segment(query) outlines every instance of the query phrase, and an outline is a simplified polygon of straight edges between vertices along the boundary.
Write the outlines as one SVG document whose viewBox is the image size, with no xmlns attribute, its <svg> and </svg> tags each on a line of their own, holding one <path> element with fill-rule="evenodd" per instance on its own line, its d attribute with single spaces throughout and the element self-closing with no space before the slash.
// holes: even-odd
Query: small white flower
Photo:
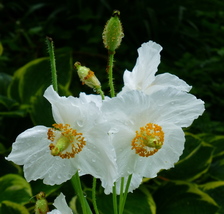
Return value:
<svg viewBox="0 0 224 214">
<path fill-rule="evenodd" d="M 111 138 L 117 155 L 118 175 L 119 173 L 118 182 L 119 183 L 121 177 L 125 177 L 125 180 L 131 174 L 133 174 L 131 185 L 129 191 L 131 191 L 140 185 L 142 177 L 154 178 L 161 169 L 169 169 L 177 162 L 184 148 L 184 141 L 185 143 L 184 133 L 181 127 L 188 127 L 197 117 L 203 113 L 204 109 L 204 102 L 196 98 L 192 95 L 172 88 L 166 88 L 147 95 L 140 91 L 131 91 L 121 94 L 117 97 L 111 99 L 104 102 L 102 106 L 102 110 L 104 114 L 114 127 L 111 133 Z"/>
<path fill-rule="evenodd" d="M 95 177 L 101 179 L 103 188 L 112 187 L 116 174 L 115 153 L 112 144 L 110 144 L 108 135 L 109 125 L 104 121 L 100 111 L 94 102 L 100 102 L 98 97 L 93 97 L 89 100 L 88 95 L 82 94 L 82 99 L 71 97 L 61 97 L 54 91 L 52 85 L 45 91 L 44 95 L 52 105 L 52 110 L 55 123 L 51 128 L 43 126 L 36 126 L 21 133 L 13 144 L 12 151 L 6 159 L 14 162 L 19 165 L 24 165 L 24 175 L 28 182 L 32 180 L 42 179 L 45 184 L 51 185 L 60 184 L 70 179 L 78 170 L 80 175 L 90 174 Z"/>
<path fill-rule="evenodd" d="M 131 90 L 138 90 L 142 91 L 147 94 L 153 93 L 153 91 L 161 89 L 165 87 L 170 87 L 174 88 L 178 90 L 189 92 L 191 88 L 188 84 L 174 75 L 167 73 L 162 74 L 155 76 L 158 66 L 160 62 L 160 52 L 163 48 L 158 44 L 154 42 L 150 41 L 142 44 L 142 45 L 138 50 L 138 56 L 136 64 L 131 72 L 127 70 L 125 71 L 123 76 L 124 82 L 124 86 L 121 93 Z"/>
<path fill-rule="evenodd" d="M 55 209 L 50 212 L 47 213 L 49 214 L 73 214 L 72 210 L 71 210 L 67 204 L 66 199 L 65 201 L 65 197 L 63 193 L 60 193 L 60 194 L 55 200 L 53 204 L 57 209 Z"/>
</svg>

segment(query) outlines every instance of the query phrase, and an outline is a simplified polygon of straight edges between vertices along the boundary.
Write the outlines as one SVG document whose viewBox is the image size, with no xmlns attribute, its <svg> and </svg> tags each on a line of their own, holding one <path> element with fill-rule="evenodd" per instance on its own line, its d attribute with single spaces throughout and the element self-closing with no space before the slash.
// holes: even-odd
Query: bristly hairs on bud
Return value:
<svg viewBox="0 0 224 214">
<path fill-rule="evenodd" d="M 113 81 L 113 66 L 114 60 L 115 50 L 120 46 L 122 39 L 124 36 L 122 25 L 119 18 L 120 14 L 120 11 L 116 10 L 114 10 L 112 16 L 107 22 L 104 29 L 102 36 L 104 45 L 105 47 L 108 51 L 108 64 L 107 68 L 109 83 L 111 97 L 114 97 L 115 95 L 115 91 Z"/>
<path fill-rule="evenodd" d="M 120 11 L 116 10 L 114 10 L 112 15 L 110 19 L 107 22 L 104 28 L 102 36 L 103 38 L 103 42 L 106 49 L 108 49 L 109 52 L 115 52 L 116 49 L 120 46 L 122 39 L 124 36 L 122 25 L 119 18 L 120 16 Z"/>
<path fill-rule="evenodd" d="M 45 193 L 43 192 L 41 192 L 37 194 L 36 197 L 37 200 L 35 206 L 35 214 L 47 214 L 48 210 L 49 212 L 48 203 L 45 197 Z"/>
</svg>

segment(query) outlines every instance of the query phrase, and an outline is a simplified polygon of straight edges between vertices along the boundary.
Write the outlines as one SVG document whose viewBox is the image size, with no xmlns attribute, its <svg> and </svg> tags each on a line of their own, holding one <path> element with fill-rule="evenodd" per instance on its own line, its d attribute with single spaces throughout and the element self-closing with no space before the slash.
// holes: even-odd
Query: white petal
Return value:
<svg viewBox="0 0 224 214">
<path fill-rule="evenodd" d="M 202 100 L 198 99 L 193 95 L 185 92 L 175 90 L 171 88 L 167 88 L 156 92 L 152 94 L 151 95 L 151 99 L 154 100 L 153 106 L 155 110 L 156 108 L 157 110 L 157 114 L 155 113 L 154 117 L 157 117 L 158 122 L 159 121 L 164 121 L 176 124 L 177 125 L 183 127 L 187 127 L 191 125 L 194 120 L 195 119 L 203 113 L 205 109 L 204 107 L 204 103 Z"/>
<path fill-rule="evenodd" d="M 36 152 L 46 150 L 49 144 L 47 140 L 47 132 L 48 128 L 44 126 L 37 126 L 35 127 L 27 130 L 20 134 L 16 139 L 12 146 L 12 150 L 8 157 L 6 157 L 7 160 L 12 161 L 18 165 L 22 165 L 26 163 L 29 159 L 31 159 Z"/>
<path fill-rule="evenodd" d="M 124 78 L 123 76 L 125 87 L 127 87 L 131 90 L 139 90 L 147 88 L 155 78 L 155 73 L 157 72 L 157 68 L 160 62 L 160 52 L 163 48 L 158 44 L 154 42 L 150 41 L 146 43 L 143 43 L 141 47 L 138 50 L 139 58 L 138 56 L 136 64 L 132 72 L 130 72 L 126 70 L 124 73 Z"/>
<path fill-rule="evenodd" d="M 57 123 L 69 124 L 73 124 L 76 118 L 81 115 L 81 111 L 78 105 L 79 103 L 78 99 L 70 96 L 71 97 L 60 97 L 56 91 L 55 92 L 52 85 L 45 90 L 44 97 L 50 102 L 52 106 L 52 110 L 54 119 Z"/>
<path fill-rule="evenodd" d="M 88 126 L 90 128 L 98 121 L 102 120 L 102 117 L 100 115 L 100 111 L 96 104 L 97 103 L 99 102 L 99 97 L 95 97 L 95 98 L 82 95 L 82 98 L 75 98 L 71 96 L 67 97 L 61 97 L 54 91 L 52 86 L 51 86 L 49 87 L 48 87 L 44 94 L 44 95 L 48 100 L 51 103 L 52 107 L 53 116 L 55 120 L 57 123 L 70 124 L 72 128 L 73 128 L 81 132 L 84 130 L 88 130 Z"/>
<path fill-rule="evenodd" d="M 122 115 L 121 119 L 128 115 L 131 121 L 132 116 L 136 117 L 136 113 L 144 122 L 147 118 L 151 120 L 151 122 L 155 121 L 164 121 L 169 123 L 173 123 L 179 126 L 183 127 L 187 127 L 191 125 L 194 120 L 204 112 L 204 103 L 203 101 L 188 93 L 176 90 L 172 88 L 165 88 L 148 95 L 143 94 L 139 91 L 131 91 L 121 94 L 115 99 L 111 100 L 111 105 L 109 108 L 106 101 L 105 104 L 110 111 L 108 114 L 113 115 L 113 109 L 116 109 L 116 114 Z"/>
<path fill-rule="evenodd" d="M 60 193 L 60 194 L 55 200 L 53 204 L 62 214 L 72 214 L 72 211 L 67 204 L 66 199 L 65 201 L 65 197 L 63 193 Z"/>
<path fill-rule="evenodd" d="M 48 214 L 64 214 L 62 213 L 58 210 L 55 209 L 49 212 L 46 213 Z"/>
<path fill-rule="evenodd" d="M 84 93 L 80 93 L 79 98 L 82 102 L 86 104 L 92 102 L 98 107 L 100 108 L 102 105 L 102 101 L 103 103 L 102 97 L 99 95 L 95 95 L 89 94 L 91 95 L 87 95 Z M 105 96 L 104 100 L 107 100 L 111 98 L 107 96 Z"/>
<path fill-rule="evenodd" d="M 12 161 L 17 164 L 24 165 L 24 173 L 25 177 L 28 182 L 32 180 L 43 179 L 43 183 L 51 185 L 60 184 L 68 180 L 76 173 L 77 169 L 77 164 L 72 163 L 71 160 L 66 159 L 62 159 L 59 157 L 55 157 L 50 154 L 49 146 L 50 142 L 47 138 L 47 132 L 48 128 L 43 126 L 37 126 L 27 130 L 19 135 L 14 143 L 13 142 L 12 151 L 6 159 Z"/>
<path fill-rule="evenodd" d="M 105 193 L 108 194 L 108 189 L 111 189 L 115 180 L 117 176 L 116 159 L 115 161 L 116 155 L 114 149 L 109 139 L 108 131 L 104 131 L 107 124 L 96 125 L 92 130 L 89 131 L 88 136 L 86 136 L 86 145 L 81 153 L 76 156 L 79 158 L 79 167 L 80 171 L 79 174 L 82 175 L 86 174 L 90 174 L 95 177 L 101 179 L 102 185 L 105 189 Z"/>
<path fill-rule="evenodd" d="M 135 135 L 135 130 L 129 129 L 128 127 L 124 126 L 122 126 L 122 127 L 117 124 L 118 129 L 119 127 L 119 132 L 115 133 L 113 137 L 113 144 L 116 150 L 118 167 L 118 173 L 120 177 L 125 177 L 134 172 L 134 170 L 136 159 L 137 157 L 135 153 L 131 148 L 131 142 Z"/>
<path fill-rule="evenodd" d="M 157 75 L 151 85 L 146 88 L 144 92 L 147 94 L 151 94 L 152 93 L 156 90 L 159 90 L 164 88 L 165 87 L 169 87 L 177 89 L 177 90 L 189 92 L 190 91 L 192 87 L 187 84 L 187 83 L 176 76 L 168 73 L 164 73 L 164 74 Z"/>
</svg>

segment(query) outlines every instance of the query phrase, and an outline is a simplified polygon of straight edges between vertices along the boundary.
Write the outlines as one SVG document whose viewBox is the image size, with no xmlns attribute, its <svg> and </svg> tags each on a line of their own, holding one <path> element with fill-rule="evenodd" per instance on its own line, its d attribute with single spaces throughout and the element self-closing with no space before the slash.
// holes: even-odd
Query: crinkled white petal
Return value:
<svg viewBox="0 0 224 214">
<path fill-rule="evenodd" d="M 13 144 L 12 147 L 12 151 L 6 159 L 15 163 L 19 165 L 24 165 L 24 176 L 28 182 L 32 180 L 42 179 L 45 184 L 51 185 L 60 184 L 68 180 L 75 174 L 78 169 L 78 164 L 70 159 L 63 159 L 59 157 L 51 156 L 49 146 L 50 142 L 47 138 L 47 132 L 48 128 L 43 126 L 36 126 L 21 133 Z"/>
<path fill-rule="evenodd" d="M 64 214 L 62 213 L 58 210 L 55 209 L 50 212 L 46 212 L 49 214 Z"/>
<path fill-rule="evenodd" d="M 91 96 L 89 98 L 87 94 L 85 97 L 83 92 L 82 97 L 83 98 L 75 98 L 71 96 L 67 97 L 60 97 L 54 90 L 52 86 L 49 86 L 46 90 L 44 94 L 44 97 L 51 103 L 54 120 L 58 123 L 69 124 L 73 128 L 78 130 L 79 132 L 90 129 L 97 123 L 103 121 L 103 116 L 102 118 L 100 110 L 97 106 L 99 103 L 99 97 L 95 97 Z"/>
<path fill-rule="evenodd" d="M 178 90 L 189 92 L 191 88 L 186 82 L 180 79 L 176 76 L 168 73 L 162 74 L 155 76 L 156 71 L 157 73 L 157 68 L 160 62 L 160 52 L 163 48 L 158 44 L 154 42 L 150 41 L 142 44 L 142 45 L 138 50 L 139 55 L 135 66 L 132 72 L 126 70 L 123 77 L 124 81 L 124 86 L 120 94 L 132 90 L 138 90 L 142 91 L 147 94 L 150 94 L 157 90 L 159 90 L 165 87 L 170 87 L 174 88 Z"/>
<path fill-rule="evenodd" d="M 165 121 L 167 122 L 176 124 L 177 126 L 186 127 L 190 126 L 195 119 L 203 113 L 205 109 L 203 100 L 198 99 L 193 95 L 188 93 L 176 90 L 172 88 L 168 88 L 158 91 L 154 92 L 156 93 L 151 94 L 151 99 L 154 101 L 153 104 L 154 109 L 158 109 L 154 115 L 154 117 L 156 117 L 158 121 Z"/>
<path fill-rule="evenodd" d="M 60 193 L 60 194 L 55 200 L 53 204 L 57 209 L 59 211 L 63 214 L 72 214 L 72 211 L 67 204 L 67 201 L 66 203 L 65 197 L 63 193 Z"/>
<path fill-rule="evenodd" d="M 96 106 L 100 108 L 102 105 L 102 101 L 103 103 L 102 97 L 99 95 L 95 95 L 89 94 L 91 95 L 87 95 L 84 93 L 80 93 L 79 98 L 82 102 L 86 104 L 87 103 L 93 102 Z M 105 96 L 104 100 L 107 100 L 111 98 L 107 96 Z"/>
<path fill-rule="evenodd" d="M 164 88 L 164 87 L 168 88 L 169 87 L 182 91 L 188 92 L 190 91 L 192 87 L 190 86 L 184 81 L 178 77 L 169 73 L 165 73 L 163 74 L 162 74 L 155 76 L 155 80 L 153 81 L 151 85 L 147 86 L 144 91 L 144 93 L 149 94 L 153 93 L 155 90 L 159 90 Z"/>
<path fill-rule="evenodd" d="M 185 127 L 190 126 L 195 119 L 203 113 L 205 109 L 204 107 L 204 103 L 202 100 L 198 99 L 193 95 L 185 92 L 176 90 L 172 88 L 164 88 L 149 95 L 147 94 L 145 98 L 143 93 L 139 91 L 130 91 L 123 94 L 118 95 L 119 100 L 113 99 L 115 104 L 107 105 L 107 108 L 110 108 L 110 115 L 112 115 L 113 108 L 116 108 L 117 114 L 122 115 L 122 113 L 124 118 L 127 113 L 127 106 L 132 106 L 129 113 L 129 117 L 131 121 L 131 119 L 134 112 L 138 115 L 139 109 L 147 108 L 147 116 L 148 114 L 153 122 L 154 120 L 161 121 L 165 121 L 169 123 L 173 123 L 178 126 Z M 140 114 L 139 117 L 147 117 L 144 115 Z M 119 112 L 118 107 L 122 110 Z M 113 106 L 119 106 L 117 107 Z"/>
<path fill-rule="evenodd" d="M 80 114 L 82 117 L 81 111 L 78 104 L 79 104 L 78 98 L 75 98 L 71 96 L 69 97 L 60 97 L 56 91 L 55 92 L 52 85 L 45 90 L 44 97 L 51 103 L 52 107 L 52 111 L 54 119 L 56 123 L 61 123 L 65 124 L 65 123 L 69 124 L 73 124 L 75 119 L 80 117 Z"/>
<path fill-rule="evenodd" d="M 126 127 L 126 125 L 117 124 L 118 129 L 119 127 L 119 132 L 115 133 L 112 139 L 113 144 L 116 151 L 117 156 L 116 159 L 118 166 L 118 175 L 121 177 L 125 177 L 134 172 L 134 169 L 137 157 L 135 153 L 131 148 L 131 142 L 135 135 L 135 131 L 134 128 L 130 128 Z"/>
<path fill-rule="evenodd" d="M 133 68 L 132 72 L 130 72 L 126 70 L 124 73 L 124 85 L 133 90 L 133 89 L 137 89 L 146 88 L 155 78 L 155 73 L 157 72 L 157 68 L 160 62 L 160 52 L 163 48 L 158 44 L 154 42 L 150 41 L 146 43 L 141 44 L 143 45 L 138 49 L 138 56 L 135 67 Z"/>
<path fill-rule="evenodd" d="M 86 139 L 87 143 L 82 152 L 77 156 L 79 159 L 79 169 L 80 167 L 79 175 L 90 174 L 96 178 L 100 178 L 102 185 L 105 189 L 105 193 L 109 195 L 109 191 L 112 187 L 117 176 L 117 172 L 116 157 L 115 151 L 107 133 L 108 132 L 101 132 L 110 124 L 106 123 L 108 124 L 103 124 L 96 126 L 86 135 Z"/>
</svg>

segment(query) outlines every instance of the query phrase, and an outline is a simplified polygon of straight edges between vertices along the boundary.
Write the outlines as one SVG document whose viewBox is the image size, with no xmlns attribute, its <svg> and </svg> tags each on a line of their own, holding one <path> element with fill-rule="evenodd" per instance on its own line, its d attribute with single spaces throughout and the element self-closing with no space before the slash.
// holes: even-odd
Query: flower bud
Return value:
<svg viewBox="0 0 224 214">
<path fill-rule="evenodd" d="M 97 92 L 101 87 L 101 85 L 99 81 L 95 75 L 93 71 L 92 71 L 88 68 L 84 66 L 80 66 L 82 65 L 78 62 L 77 61 L 74 65 L 77 70 L 78 75 L 83 84 L 85 84 L 90 87 L 96 90 Z"/>
<path fill-rule="evenodd" d="M 47 214 L 48 210 L 49 211 L 48 207 L 48 203 L 45 197 L 45 193 L 44 192 L 40 192 L 40 193 L 36 195 L 37 200 L 35 206 L 35 214 Z"/>
<path fill-rule="evenodd" d="M 105 48 L 112 52 L 113 52 L 118 48 L 120 44 L 122 39 L 124 36 L 122 25 L 119 19 L 120 12 L 117 10 L 116 9 L 113 13 L 112 17 L 108 20 L 106 24 L 102 35 L 103 39 L 103 41 Z"/>
</svg>

